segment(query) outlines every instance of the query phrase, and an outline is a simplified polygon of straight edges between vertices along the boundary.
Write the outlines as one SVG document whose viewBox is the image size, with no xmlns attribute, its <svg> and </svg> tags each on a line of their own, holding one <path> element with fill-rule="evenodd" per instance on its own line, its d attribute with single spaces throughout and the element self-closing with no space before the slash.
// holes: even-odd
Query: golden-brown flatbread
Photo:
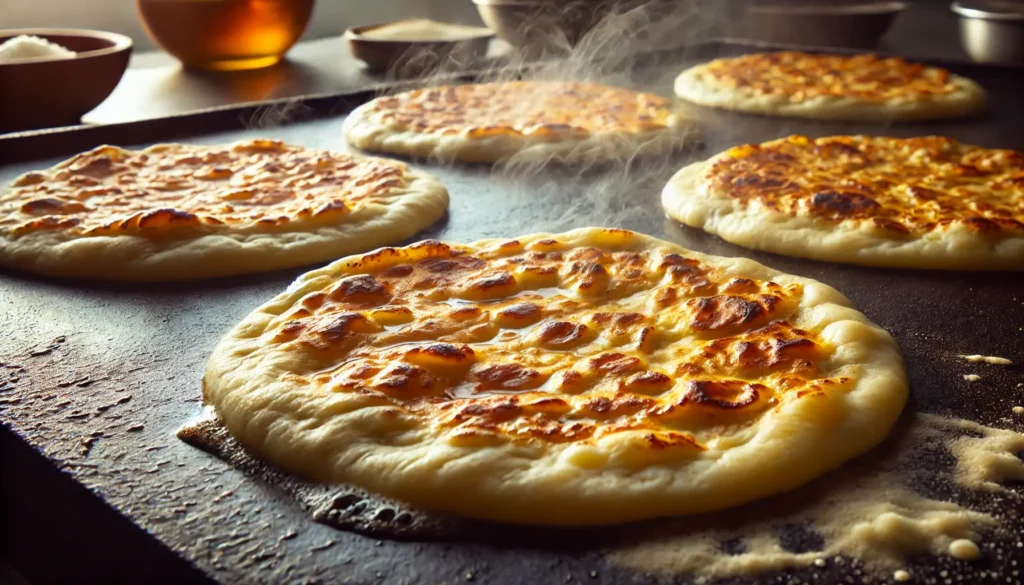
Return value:
<svg viewBox="0 0 1024 585">
<path fill-rule="evenodd" d="M 836 136 L 812 139 L 800 135 L 756 145 L 743 145 L 680 170 L 664 188 L 662 200 L 668 215 L 690 226 L 701 228 L 736 244 L 777 253 L 828 261 L 895 267 L 973 270 L 1024 270 L 1024 154 L 1014 151 L 976 147 L 943 137 L 900 138 L 856 136 Z"/>
<path fill-rule="evenodd" d="M 104 145 L 43 171 L 23 174 L 0 194 L 0 265 L 48 275 L 109 280 L 176 280 L 228 275 L 303 265 L 404 240 L 438 219 L 447 208 L 447 192 L 435 179 L 400 162 L 287 145 L 276 140 L 251 140 L 227 146 L 163 144 L 136 151 Z"/>
<path fill-rule="evenodd" d="M 686 70 L 675 81 L 676 95 L 698 105 L 766 115 L 811 118 L 858 120 L 913 120 L 964 116 L 981 111 L 985 104 L 985 91 L 972 80 L 953 74 L 942 68 L 909 62 L 895 57 L 885 58 L 870 54 L 852 56 L 792 52 L 759 53 L 715 60 Z"/>
<path fill-rule="evenodd" d="M 900 353 L 891 337 L 854 309 L 839 292 L 812 280 L 780 273 L 748 260 L 708 256 L 629 231 L 592 228 L 462 245 L 430 241 L 347 258 L 310 273 L 243 320 L 216 347 L 205 374 L 205 397 L 240 443 L 287 470 L 317 480 L 349 483 L 429 509 L 517 523 L 585 525 L 708 511 L 732 506 L 800 485 L 880 442 L 894 424 L 908 396 Z"/>
<path fill-rule="evenodd" d="M 678 112 L 668 98 L 594 83 L 539 81 L 514 81 L 425 88 L 376 99 L 354 110 L 345 121 L 344 133 L 351 144 L 364 150 L 426 158 L 475 162 L 493 162 L 515 156 L 519 159 L 598 162 L 607 159 L 665 152 L 689 143 L 697 137 L 692 123 Z"/>
</svg>

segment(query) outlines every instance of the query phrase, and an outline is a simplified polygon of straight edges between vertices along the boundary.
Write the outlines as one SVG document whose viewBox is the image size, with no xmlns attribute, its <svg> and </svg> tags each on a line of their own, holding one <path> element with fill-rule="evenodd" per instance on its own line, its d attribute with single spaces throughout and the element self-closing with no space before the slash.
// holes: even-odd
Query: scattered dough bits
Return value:
<svg viewBox="0 0 1024 585">
<path fill-rule="evenodd" d="M 1024 415 L 1024 406 L 1013 406 L 1012 411 L 1016 414 L 1020 415 Z"/>
<path fill-rule="evenodd" d="M 111 280 L 161 281 L 202 278 L 301 266 L 403 240 L 439 219 L 448 205 L 447 190 L 432 177 L 400 162 L 287 145 L 278 141 L 253 140 L 220 146 L 161 144 L 137 151 L 103 145 L 42 171 L 23 174 L 0 194 L 0 266 L 56 276 Z"/>
<path fill-rule="evenodd" d="M 982 378 L 981 376 L 976 374 L 967 374 L 963 376 L 964 380 L 968 381 L 969 382 L 977 382 L 983 379 Z"/>
<path fill-rule="evenodd" d="M 1014 454 L 1024 449 L 1024 435 L 961 420 L 917 414 L 894 431 L 892 437 L 871 453 L 796 491 L 732 511 L 680 520 L 666 528 L 653 527 L 608 554 L 613 561 L 645 572 L 698 574 L 708 577 L 724 577 L 806 566 L 821 566 L 820 559 L 854 559 L 866 570 L 905 581 L 911 574 L 904 568 L 907 557 L 927 553 L 970 562 L 982 554 L 977 545 L 987 534 L 1016 541 L 1017 517 L 1008 515 L 1004 526 L 999 516 L 1016 506 L 999 498 L 1020 502 L 1021 496 L 998 483 L 1024 478 L 1024 465 Z M 920 495 L 910 485 L 934 485 L 938 482 L 949 490 L 980 490 L 993 495 L 983 498 L 984 512 Z M 780 536 L 791 526 L 805 526 L 821 538 L 820 550 L 796 552 L 785 549 Z M 919 465 L 919 461 L 948 453 L 955 455 L 955 467 L 941 474 Z M 723 549 L 722 542 L 739 541 L 742 552 L 733 555 Z"/>
<path fill-rule="evenodd" d="M 912 576 L 908 571 L 902 569 L 896 570 L 893 574 L 893 580 L 897 582 L 906 582 L 910 580 Z"/>
<path fill-rule="evenodd" d="M 1024 180 L 1024 152 L 981 148 L 938 136 L 906 138 L 857 136 L 833 136 L 814 139 L 798 135 L 762 143 L 736 146 L 708 160 L 688 165 L 673 176 L 662 192 L 662 203 L 668 215 L 684 224 L 705 230 L 735 244 L 770 252 L 825 261 L 892 267 L 974 270 L 1023 270 L 1024 262 Z"/>
<path fill-rule="evenodd" d="M 753 54 L 716 60 L 687 69 L 675 80 L 675 91 L 681 98 L 700 105 L 775 116 L 857 120 L 889 120 L 955 117 L 977 112 L 984 108 L 985 96 L 981 87 L 969 79 L 951 74 L 944 69 L 907 62 L 898 58 L 882 58 L 869 54 L 848 56 L 794 52 Z"/>
<path fill-rule="evenodd" d="M 272 463 L 308 479 L 349 484 L 431 511 L 523 524 L 597 525 L 723 509 L 802 485 L 884 440 L 908 398 L 905 373 L 895 342 L 833 289 L 812 280 L 780 273 L 746 259 L 706 256 L 634 232 L 591 228 L 461 245 L 432 241 L 346 258 L 299 278 L 289 289 L 248 316 L 215 348 L 205 375 L 205 394 L 235 438 Z"/>
<path fill-rule="evenodd" d="M 473 162 L 515 161 L 520 163 L 543 162 L 554 159 L 564 162 L 598 162 L 611 159 L 626 159 L 638 154 L 661 154 L 694 142 L 697 136 L 694 124 L 678 110 L 669 98 L 588 82 L 510 81 L 504 82 L 425 88 L 376 99 L 354 110 L 345 121 L 344 133 L 349 143 L 364 150 L 427 158 Z"/>
<path fill-rule="evenodd" d="M 962 355 L 959 356 L 969 362 L 976 363 L 983 363 L 1008 366 L 1013 365 L 1012 361 L 1006 358 L 993 356 L 973 355 Z"/>
<path fill-rule="evenodd" d="M 949 544 L 949 554 L 956 559 L 966 561 L 973 561 L 981 558 L 981 552 L 979 548 L 973 541 L 965 539 L 958 539 Z"/>
</svg>

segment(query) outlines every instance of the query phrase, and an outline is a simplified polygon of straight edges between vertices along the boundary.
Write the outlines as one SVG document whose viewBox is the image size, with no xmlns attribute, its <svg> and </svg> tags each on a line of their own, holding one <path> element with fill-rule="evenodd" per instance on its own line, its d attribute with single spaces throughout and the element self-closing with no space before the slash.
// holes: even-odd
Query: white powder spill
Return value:
<svg viewBox="0 0 1024 585">
<path fill-rule="evenodd" d="M 815 565 L 824 558 L 852 558 L 862 562 L 865 568 L 903 581 L 911 575 L 900 568 L 908 556 L 927 553 L 967 560 L 982 554 L 976 544 L 987 530 L 998 528 L 998 518 L 951 502 L 921 496 L 910 485 L 926 476 L 959 488 L 1005 493 L 1008 497 L 1020 497 L 1001 486 L 999 482 L 1024 478 L 1024 464 L 1015 454 L 1024 449 L 1024 435 L 967 421 L 919 414 L 904 428 L 896 428 L 889 440 L 875 451 L 798 490 L 733 510 L 673 521 L 664 529 L 652 529 L 636 540 L 608 552 L 613 562 L 643 571 L 667 574 L 685 573 L 713 577 L 754 574 L 765 571 Z M 786 550 L 780 537 L 785 527 L 808 526 L 820 539 L 820 550 L 797 552 Z M 933 471 L 915 470 L 915 463 L 942 446 L 956 458 L 955 468 L 940 477 Z M 726 551 L 723 542 L 740 542 Z"/>
<path fill-rule="evenodd" d="M 999 365 L 1009 366 L 1014 363 L 1009 359 L 995 356 L 971 355 L 961 355 L 960 357 L 969 362 L 976 363 L 985 363 Z"/>
<path fill-rule="evenodd" d="M 981 380 L 982 379 L 980 375 L 974 374 L 968 374 L 963 376 L 964 380 L 965 380 L 969 382 L 976 382 Z"/>
<path fill-rule="evenodd" d="M 969 421 L 958 419 L 949 419 L 945 421 L 947 428 L 954 428 L 969 433 L 981 434 L 980 437 L 965 435 L 946 442 L 958 462 L 955 472 L 957 484 L 976 491 L 995 493 L 1004 491 L 1003 482 L 1024 480 L 1024 463 L 1016 454 L 1024 450 L 1024 435 L 1012 431 L 988 427 Z"/>
</svg>

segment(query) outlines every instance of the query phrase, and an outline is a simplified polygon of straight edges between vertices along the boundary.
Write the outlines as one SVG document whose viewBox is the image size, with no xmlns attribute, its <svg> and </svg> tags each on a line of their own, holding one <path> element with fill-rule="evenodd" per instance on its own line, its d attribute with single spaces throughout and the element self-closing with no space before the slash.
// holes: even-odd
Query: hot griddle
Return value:
<svg viewBox="0 0 1024 585">
<path fill-rule="evenodd" d="M 311 267 L 234 278 L 171 284 L 116 284 L 62 281 L 6 272 L 0 275 L 0 453 L 22 465 L 4 471 L 3 511 L 21 524 L 0 521 L 5 550 L 26 552 L 35 532 L 80 535 L 66 540 L 82 550 L 55 550 L 59 559 L 118 559 L 135 572 L 111 572 L 109 581 L 183 582 L 203 578 L 236 583 L 329 582 L 362 583 L 689 583 L 691 578 L 640 574 L 609 564 L 597 551 L 608 541 L 638 533 L 635 527 L 586 530 L 506 530 L 498 525 L 437 541 L 378 540 L 313 522 L 297 501 L 259 471 L 243 470 L 177 439 L 174 432 L 201 412 L 201 377 L 212 346 L 239 320 Z M 1024 420 L 1011 414 L 1011 405 L 1024 404 L 1024 369 L 966 364 L 958 354 L 998 355 L 1024 362 L 1024 273 L 966 273 L 881 269 L 815 262 L 746 250 L 664 218 L 659 201 L 661 187 L 679 167 L 737 144 L 764 141 L 795 133 L 817 136 L 854 133 L 898 135 L 942 134 L 982 146 L 1024 149 L 1024 80 L 1018 72 L 986 67 L 951 66 L 979 81 L 991 94 L 989 112 L 973 119 L 893 126 L 795 121 L 702 110 L 706 146 L 660 159 L 640 159 L 583 170 L 554 166 L 493 169 L 483 166 L 443 166 L 414 160 L 413 165 L 436 175 L 452 193 L 448 215 L 419 236 L 460 242 L 595 225 L 632 229 L 710 254 L 749 257 L 779 270 L 820 280 L 843 291 L 867 316 L 891 332 L 903 348 L 911 383 L 911 410 L 966 418 L 994 426 L 1024 430 Z M 0 182 L 104 142 L 137 147 L 168 140 L 219 143 L 260 136 L 313 147 L 346 149 L 340 130 L 345 113 L 378 93 L 372 91 L 218 110 L 143 122 L 37 133 L 0 140 Z M 910 560 L 915 582 L 961 576 L 966 583 L 1005 583 L 1012 569 L 1024 569 L 1024 549 L 1016 548 L 1012 524 L 997 543 L 1006 553 L 969 566 L 930 556 Z M 650 55 L 626 73 L 610 73 L 606 81 L 669 95 L 674 74 L 690 64 L 752 48 L 709 44 L 681 55 Z M 723 582 L 861 582 L 862 575 L 848 563 Z M 949 469 L 949 457 L 939 450 L 917 463 L 925 470 Z M 36 567 L 44 582 L 75 571 L 54 560 L 48 567 Z M 1011 518 L 1024 518 L 1024 504 L 1011 498 L 1001 501 Z M 979 372 L 985 380 L 968 386 L 962 375 Z M 968 503 L 983 505 L 992 498 L 975 494 Z M 64 474 L 39 463 L 39 453 Z"/>
</svg>

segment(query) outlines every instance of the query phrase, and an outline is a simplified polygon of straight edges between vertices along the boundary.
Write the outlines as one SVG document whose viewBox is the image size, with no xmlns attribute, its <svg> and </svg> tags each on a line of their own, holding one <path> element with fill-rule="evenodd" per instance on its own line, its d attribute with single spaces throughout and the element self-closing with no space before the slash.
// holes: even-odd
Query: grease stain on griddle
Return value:
<svg viewBox="0 0 1024 585">
<path fill-rule="evenodd" d="M 176 436 L 190 444 L 213 454 L 248 473 L 280 488 L 300 503 L 313 520 L 340 529 L 353 531 L 370 537 L 402 540 L 415 539 L 448 539 L 467 534 L 468 525 L 476 522 L 421 512 L 399 502 L 382 498 L 353 486 L 335 486 L 303 481 L 250 455 L 234 440 L 211 407 L 206 407 L 200 417 L 180 428 Z"/>
</svg>

